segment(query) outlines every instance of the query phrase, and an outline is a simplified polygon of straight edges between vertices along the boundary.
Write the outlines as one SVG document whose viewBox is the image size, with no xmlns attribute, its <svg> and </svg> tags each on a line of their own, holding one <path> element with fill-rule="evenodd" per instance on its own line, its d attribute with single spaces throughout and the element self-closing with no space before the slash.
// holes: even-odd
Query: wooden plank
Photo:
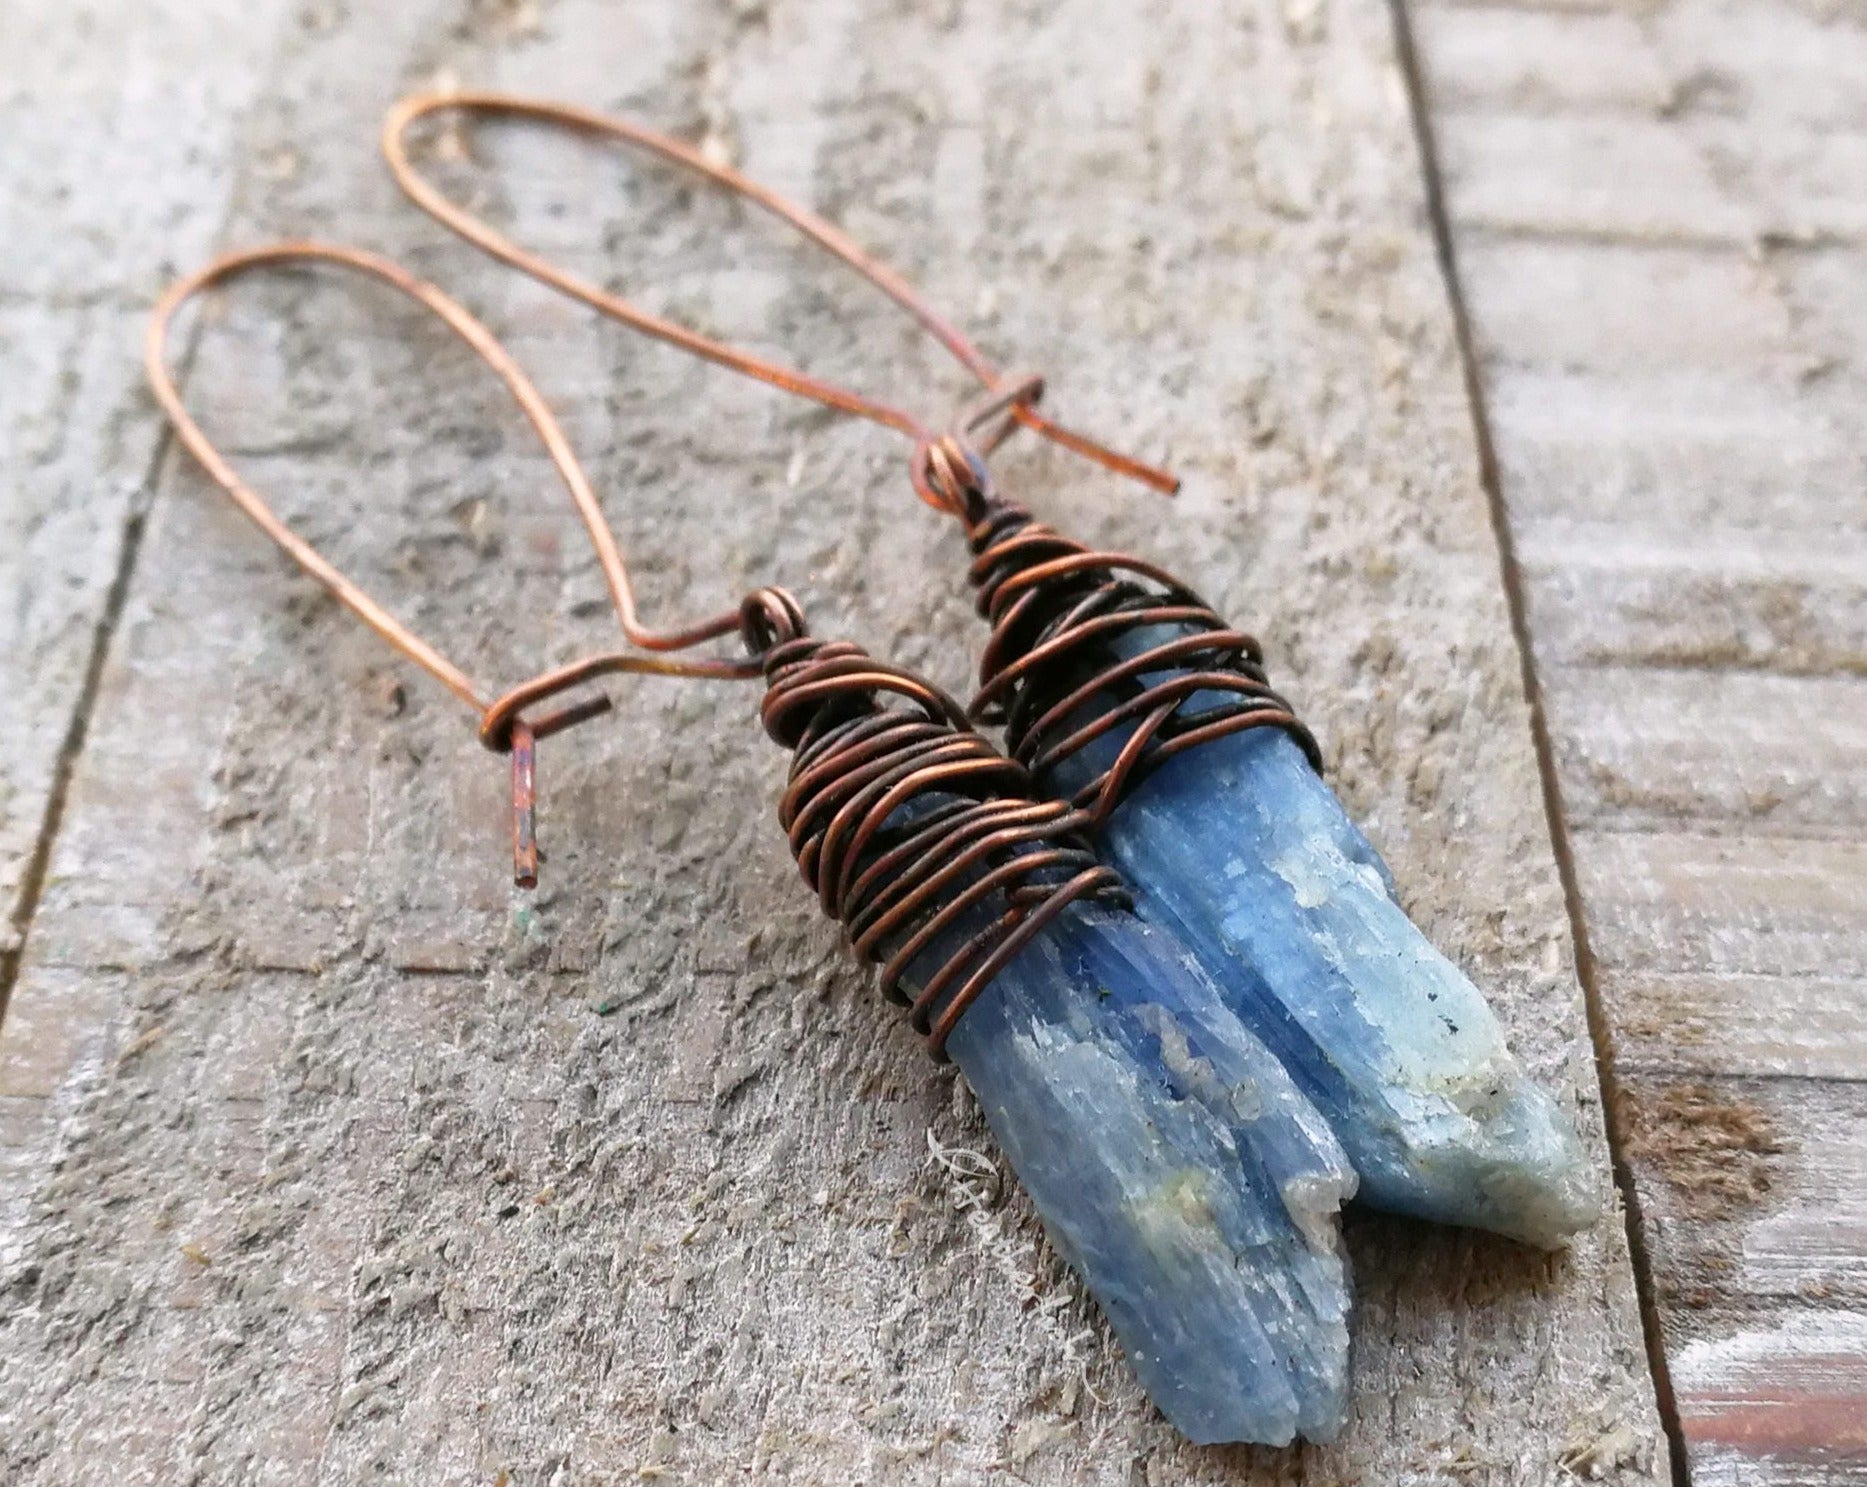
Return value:
<svg viewBox="0 0 1867 1487">
<path fill-rule="evenodd" d="M 502 887 L 501 779 L 457 711 L 293 578 L 189 468 L 167 471 L 1 1046 L 0 1114 L 18 1142 L 4 1227 L 0 1422 L 13 1482 L 140 1473 L 308 1481 L 687 1480 L 1122 1483 L 1652 1480 L 1662 1451 L 1621 1226 L 1611 1218 L 1559 1262 L 1471 1236 L 1357 1217 L 1356 1412 L 1339 1446 L 1288 1452 L 1193 1451 L 1150 1413 L 1018 1195 L 996 1196 L 927 1154 L 987 1142 L 967 1097 L 894 1026 L 802 891 L 769 814 L 782 760 L 756 731 L 749 692 L 672 685 L 620 687 L 621 721 L 546 746 L 546 889 L 518 903 Z M 1490 987 L 1525 1057 L 1574 1103 L 1606 1170 L 1592 1062 L 1458 361 L 1385 14 L 1354 5 L 1068 4 L 947 16 L 856 5 L 478 8 L 332 9 L 295 33 L 252 121 L 236 236 L 338 232 L 410 258 L 465 293 L 544 378 L 638 559 L 648 606 L 718 604 L 757 580 L 798 583 L 819 620 L 962 687 L 977 646 L 956 534 L 912 506 L 899 447 L 648 347 L 492 269 L 397 202 L 367 143 L 386 99 L 436 72 L 626 107 L 710 138 L 761 177 L 828 208 L 1019 360 L 1049 367 L 1070 417 L 1175 456 L 1189 489 L 1171 510 L 1036 451 L 1008 455 L 1005 475 L 1080 529 L 1173 563 L 1261 628 L 1424 919 Z M 513 411 L 433 326 L 365 291 L 292 281 L 240 288 L 209 327 L 189 397 L 290 516 L 481 672 L 511 677 L 604 636 L 600 586 Z M 461 188 L 656 302 L 938 410 L 961 386 L 897 321 L 690 187 L 572 146 L 503 132 L 477 142 Z M 286 140 L 300 164 L 261 182 L 256 162 Z"/>
<path fill-rule="evenodd" d="M 1608 968 L 1704 970 L 1734 974 L 1867 976 L 1867 844 L 1746 835 L 1701 836 L 1684 829 L 1656 833 L 1583 831 L 1575 834 L 1583 901 L 1590 907 L 1591 945 Z"/>
<path fill-rule="evenodd" d="M 1643 1213 L 1652 1239 L 1670 1262 L 1655 1277 L 1681 1343 L 1710 1318 L 1740 1318 L 1747 1324 L 1787 1303 L 1856 1306 L 1867 1300 L 1867 1158 L 1857 1137 L 1867 1105 L 1867 1086 L 1857 1081 L 1654 1076 L 1641 1078 L 1627 1094 L 1628 1156 L 1643 1179 Z"/>
<path fill-rule="evenodd" d="M 1733 244 L 1751 239 L 1755 231 L 1748 213 L 1725 193 L 1709 161 L 1664 118 L 1511 112 L 1496 114 L 1475 113 L 1450 135 L 1443 163 L 1450 177 L 1460 183 L 1460 222 L 1500 233 L 1690 244 Z"/>
<path fill-rule="evenodd" d="M 111 25 L 81 7 L 8 6 L 0 18 L 0 54 L 31 62 L 14 70 L 0 99 L 0 132 L 8 141 L 0 230 L 0 445 L 8 454 L 0 510 L 0 693 L 9 703 L 0 713 L 0 998 L 26 906 L 22 902 L 128 526 L 146 495 L 160 432 L 137 414 L 142 394 L 133 356 L 145 303 L 167 274 L 167 254 L 193 258 L 206 250 L 226 212 L 239 117 L 261 82 L 280 17 L 277 11 L 221 1 L 167 0 L 110 14 Z"/>
<path fill-rule="evenodd" d="M 1579 15 L 1557 10 L 1524 12 L 1484 5 L 1435 9 L 1429 19 L 1434 107 L 1469 112 L 1487 111 L 1510 117 L 1537 110 L 1570 111 L 1580 108 L 1636 114 L 1657 112 L 1670 94 L 1666 74 L 1646 44 L 1638 15 L 1610 9 Z"/>
<path fill-rule="evenodd" d="M 1743 364 L 1779 386 L 1809 365 L 1808 352 L 1795 349 L 1793 316 L 1771 274 L 1745 253 L 1689 245 L 1578 241 L 1560 232 L 1549 238 L 1526 234 L 1521 240 L 1475 233 L 1460 243 L 1461 278 L 1475 326 L 1483 330 L 1486 364 L 1604 373 L 1638 382 L 1649 376 L 1726 371 Z M 1587 317 L 1573 313 L 1583 301 L 1591 308 Z"/>
<path fill-rule="evenodd" d="M 1793 127 L 1812 140 L 1822 131 L 1867 126 L 1867 108 L 1857 83 L 1867 62 L 1867 36 L 1858 25 L 1818 8 L 1781 7 L 1764 0 L 1723 0 L 1715 5 L 1669 6 L 1647 14 L 1648 25 L 1668 60 L 1670 76 L 1696 75 L 1696 85 L 1683 91 L 1681 101 L 1715 118 L 1730 100 L 1739 101 L 1743 114 L 1770 127 L 1754 130 L 1760 144 L 1772 145 Z"/>
<path fill-rule="evenodd" d="M 1860 483 L 1848 398 L 1821 396 L 1820 361 L 1790 362 L 1791 377 L 1763 379 L 1725 366 L 1674 366 L 1646 373 L 1597 374 L 1548 361 L 1511 366 L 1503 349 L 1487 365 L 1487 413 L 1496 438 L 1504 483 L 1512 490 L 1513 529 L 1532 556 L 1546 527 L 1555 540 L 1589 522 L 1662 529 L 1673 539 L 1706 531 L 1806 532 L 1826 524 L 1843 533 L 1867 525 L 1867 488 Z"/>
<path fill-rule="evenodd" d="M 1561 764 L 1594 948 L 1614 989 L 1607 1016 L 1616 1033 L 1617 1063 L 1627 1071 L 1858 1078 L 1867 1030 L 1867 974 L 1863 974 L 1860 840 L 1867 825 L 1867 694 L 1855 677 L 1810 677 L 1759 671 L 1662 670 L 1630 662 L 1603 668 L 1564 666 L 1550 658 L 1547 693 Z M 1587 592 L 1586 580 L 1570 575 L 1575 593 Z"/>
<path fill-rule="evenodd" d="M 1859 1136 L 1867 1071 L 1867 878 L 1861 781 L 1867 761 L 1867 445 L 1855 412 L 1867 387 L 1859 216 L 1865 28 L 1843 13 L 1724 0 L 1668 0 L 1630 12 L 1527 14 L 1505 7 L 1425 5 L 1419 27 L 1446 175 L 1459 277 L 1468 307 L 1596 977 L 1617 1071 L 1617 1126 L 1635 1182 L 1680 1434 L 1695 1484 L 1853 1483 L 1867 1480 L 1867 1386 L 1860 1327 L 1867 1248 Z"/>
<path fill-rule="evenodd" d="M 1732 530 L 1668 536 L 1639 521 L 1618 529 L 1599 523 L 1533 525 L 1526 539 L 1525 571 L 1534 584 L 1533 611 L 1551 666 L 1640 666 L 1654 669 L 1762 672 L 1846 682 L 1867 673 L 1867 533 L 1833 532 L 1820 544 L 1790 533 Z"/>
<path fill-rule="evenodd" d="M 1676 1377 L 1703 1405 L 1686 1423 L 1697 1467 L 1695 1481 L 1714 1487 L 1750 1487 L 1760 1457 L 1772 1462 L 1772 1479 L 1802 1487 L 1849 1487 L 1860 1480 L 1859 1461 L 1867 1446 L 1858 1405 L 1867 1384 L 1867 1313 L 1822 1308 L 1790 1308 L 1768 1323 L 1717 1337 L 1695 1338 L 1680 1349 Z"/>
<path fill-rule="evenodd" d="M 1612 973 L 1613 996 L 1605 1012 L 1614 1034 L 1618 1062 L 1631 1071 L 1848 1079 L 1859 1076 L 1858 1047 L 1867 1029 L 1867 981 L 1846 976 L 1762 974 L 1695 969 L 1620 969 Z"/>
<path fill-rule="evenodd" d="M 1778 671 L 1730 671 L 1709 682 L 1702 669 L 1661 671 L 1647 665 L 1551 668 L 1551 717 L 1563 740 L 1568 812 L 1578 824 L 1651 829 L 1694 822 L 1707 834 L 1735 830 L 1856 840 L 1867 826 L 1867 677 L 1785 675 Z M 1782 759 L 1784 739 L 1794 740 L 1791 760 Z"/>
</svg>

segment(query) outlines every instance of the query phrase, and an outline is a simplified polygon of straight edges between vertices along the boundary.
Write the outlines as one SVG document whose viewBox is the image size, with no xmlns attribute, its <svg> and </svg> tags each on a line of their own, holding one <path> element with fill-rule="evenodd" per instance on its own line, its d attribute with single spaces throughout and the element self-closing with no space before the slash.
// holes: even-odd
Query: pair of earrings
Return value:
<svg viewBox="0 0 1867 1487">
<path fill-rule="evenodd" d="M 1045 794 L 1085 808 L 1102 854 L 1140 888 L 1139 913 L 1185 940 L 1246 1024 L 1270 1043 L 1343 1140 L 1371 1204 L 1431 1220 L 1475 1225 L 1554 1249 L 1599 1216 L 1598 1182 L 1566 1116 L 1522 1074 L 1484 997 L 1409 922 L 1385 865 L 1321 780 L 1317 744 L 1268 683 L 1258 642 L 1228 625 L 1186 585 L 1151 563 L 1072 542 L 999 493 L 986 460 L 1020 426 L 1164 493 L 1178 489 L 1172 475 L 1114 452 L 1041 416 L 1042 378 L 1006 376 L 902 278 L 814 213 L 677 141 L 630 122 L 555 103 L 476 92 L 417 96 L 395 106 L 384 123 L 382 150 L 399 185 L 420 208 L 487 253 L 623 324 L 739 373 L 904 433 L 913 441 L 909 478 L 922 501 L 961 520 L 972 556 L 968 575 L 990 630 L 970 717 L 1004 726 L 1007 746 Z M 707 338 L 563 271 L 449 200 L 415 171 L 405 140 L 416 121 L 442 113 L 510 117 L 636 147 L 749 199 L 868 280 L 924 327 L 986 390 L 939 434 L 909 412 Z"/>
<path fill-rule="evenodd" d="M 667 632 L 641 623 L 623 555 L 568 441 L 536 388 L 490 332 L 454 301 L 386 260 L 356 250 L 297 242 L 227 256 L 174 287 L 157 308 L 146 351 L 150 378 L 184 445 L 259 526 L 353 613 L 477 712 L 481 742 L 512 757 L 515 875 L 535 882 L 535 744 L 608 708 L 605 697 L 555 701 L 614 673 L 764 679 L 763 726 L 793 757 L 779 815 L 803 874 L 931 1046 L 957 1061 L 1058 1246 L 1100 1301 L 1151 1398 L 1194 1441 L 1329 1439 L 1346 1411 L 1348 1280 L 1336 1231 L 1336 1211 L 1356 1190 L 1377 1206 L 1557 1245 L 1596 1216 L 1596 1183 L 1567 1119 L 1513 1060 L 1483 996 L 1412 927 L 1379 858 L 1319 778 L 1316 744 L 1268 683 L 1258 646 L 1158 567 L 1070 542 L 998 492 L 987 458 L 1020 425 L 1163 491 L 1175 482 L 1043 417 L 1040 379 L 1005 377 L 906 283 L 822 219 L 669 137 L 582 110 L 483 93 L 409 99 L 390 112 L 382 141 L 392 172 L 417 205 L 489 253 L 613 318 L 701 357 L 910 436 L 912 488 L 963 523 L 988 640 L 971 708 L 850 644 L 813 638 L 793 597 L 766 587 L 731 610 Z M 545 444 L 595 547 L 627 649 L 594 655 L 493 696 L 379 606 L 284 525 L 220 455 L 184 407 L 165 363 L 169 324 L 185 300 L 228 275 L 290 260 L 319 260 L 371 274 L 431 309 L 500 376 Z M 760 204 L 883 289 L 982 382 L 986 394 L 940 433 L 903 410 L 728 347 L 566 274 L 449 201 L 413 170 L 405 138 L 418 119 L 446 111 L 513 116 L 636 145 Z M 735 634 L 743 656 L 685 654 Z M 994 749 L 973 723 L 1003 725 L 1009 755 Z"/>
</svg>

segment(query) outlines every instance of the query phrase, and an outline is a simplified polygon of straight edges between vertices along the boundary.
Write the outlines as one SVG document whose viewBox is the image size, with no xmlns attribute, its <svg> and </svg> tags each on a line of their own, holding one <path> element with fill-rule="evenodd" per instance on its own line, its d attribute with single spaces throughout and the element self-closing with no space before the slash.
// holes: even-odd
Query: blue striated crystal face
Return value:
<svg viewBox="0 0 1867 1487">
<path fill-rule="evenodd" d="M 1497 1019 L 1476 987 L 1425 939 L 1398 905 L 1386 866 L 1288 735 L 1273 727 L 1218 738 L 1169 759 L 1136 783 L 1112 816 L 1100 841 L 1108 858 L 1134 884 L 1141 916 L 1178 936 L 1222 989 L 1225 1001 L 1264 1042 L 1328 1119 L 1361 1176 L 1361 1196 L 1375 1206 L 1434 1220 L 1490 1229 L 1543 1247 L 1555 1248 L 1600 1216 L 1599 1182 L 1567 1116 L 1525 1073 L 1509 1051 Z M 1058 766 L 1046 787 L 1068 794 L 1094 777 L 1119 748 L 1120 732 Z"/>
<path fill-rule="evenodd" d="M 1178 1429 L 1195 1442 L 1287 1443 L 1297 1434 L 1326 1441 L 1340 1428 L 1345 1406 L 1349 1287 L 1337 1231 L 1337 1209 L 1354 1190 L 1356 1177 L 1324 1120 L 1171 936 L 1120 909 L 1077 903 L 1064 910 L 997 976 L 959 1021 L 946 1043 L 1054 1241 L 1101 1304 L 1149 1395 Z M 916 959 L 902 983 L 910 990 L 940 962 L 938 949 Z"/>
</svg>

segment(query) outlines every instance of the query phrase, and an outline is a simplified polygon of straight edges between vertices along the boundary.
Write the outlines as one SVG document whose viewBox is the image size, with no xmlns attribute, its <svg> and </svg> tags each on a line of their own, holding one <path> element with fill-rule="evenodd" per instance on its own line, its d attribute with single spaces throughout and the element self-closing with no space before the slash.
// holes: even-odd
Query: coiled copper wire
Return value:
<svg viewBox="0 0 1867 1487">
<path fill-rule="evenodd" d="M 980 685 L 968 711 L 975 721 L 1004 725 L 1007 751 L 1040 781 L 1066 759 L 1112 731 L 1132 727 L 1114 761 L 1077 789 L 1072 800 L 1099 827 L 1138 780 L 1164 760 L 1214 738 L 1268 725 L 1286 730 L 1320 771 L 1320 753 L 1314 737 L 1267 680 L 1260 643 L 1251 634 L 1229 627 L 1203 599 L 1161 567 L 1122 553 L 1093 550 L 1036 520 L 1028 509 L 988 491 L 978 496 L 966 521 L 978 608 L 993 627 L 979 667 Z M 1162 630 L 1123 659 L 1116 649 L 1123 637 Z"/>
<path fill-rule="evenodd" d="M 746 642 L 761 658 L 769 687 L 760 714 L 770 737 L 795 752 L 779 815 L 802 873 L 827 913 L 842 923 L 858 956 L 881 965 L 882 992 L 907 1008 L 911 1023 L 939 1057 L 953 1028 L 992 980 L 1042 929 L 1074 902 L 1130 903 L 1118 874 L 1098 862 L 1081 833 L 1088 817 L 1064 802 L 1037 798 L 1030 774 L 971 728 L 958 702 L 914 673 L 877 660 L 852 643 L 809 638 L 793 605 L 788 614 L 764 591 L 746 601 Z M 912 971 L 919 987 L 910 995 L 902 985 Z"/>
</svg>

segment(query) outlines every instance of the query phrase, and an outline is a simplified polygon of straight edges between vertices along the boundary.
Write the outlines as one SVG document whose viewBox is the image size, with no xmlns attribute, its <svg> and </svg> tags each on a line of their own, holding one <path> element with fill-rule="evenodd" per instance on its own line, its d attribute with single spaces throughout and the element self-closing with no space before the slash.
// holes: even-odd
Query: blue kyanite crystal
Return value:
<svg viewBox="0 0 1867 1487">
<path fill-rule="evenodd" d="M 1336 1226 L 1338 1206 L 1355 1190 L 1355 1175 L 1324 1120 L 1171 936 L 1121 909 L 1080 902 L 1068 907 L 1000 972 L 958 1022 L 946 1043 L 1059 1250 L 1081 1274 L 1112 1324 L 1148 1393 L 1174 1425 L 1194 1442 L 1288 1443 L 1296 1434 L 1327 1440 L 1341 1424 L 1345 1400 L 1349 1289 Z M 951 938 L 915 959 L 902 982 L 910 991 L 939 964 Z"/>
<path fill-rule="evenodd" d="M 1361 1176 L 1361 1197 L 1378 1207 L 1444 1222 L 1479 1226 L 1553 1249 L 1599 1216 L 1598 1181 L 1567 1117 L 1509 1053 L 1499 1022 L 1475 986 L 1427 941 L 1398 905 L 1386 866 L 1288 735 L 1272 726 L 1218 738 L 1169 758 L 1138 781 L 1112 815 L 1101 841 L 1108 858 L 1135 885 L 1139 913 L 1179 937 L 1222 989 L 1226 1002 L 1281 1060 L 1298 1085 L 1325 1114 Z M 1077 790 L 1111 759 L 1124 734 L 1120 730 L 1058 766 L 1048 785 L 1060 794 Z"/>
</svg>

